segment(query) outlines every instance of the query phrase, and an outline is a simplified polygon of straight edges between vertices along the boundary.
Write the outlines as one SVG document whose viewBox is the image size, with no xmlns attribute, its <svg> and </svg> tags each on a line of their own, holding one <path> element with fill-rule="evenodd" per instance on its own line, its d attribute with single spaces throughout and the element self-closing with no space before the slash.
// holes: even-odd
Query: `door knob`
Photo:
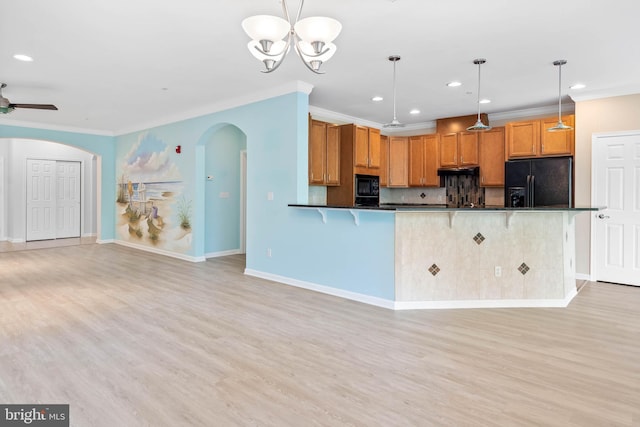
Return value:
<svg viewBox="0 0 640 427">
<path fill-rule="evenodd" d="M 602 214 L 600 214 L 596 216 L 600 219 L 607 219 L 611 217 L 607 215 L 605 215 L 601 213 Z"/>
</svg>

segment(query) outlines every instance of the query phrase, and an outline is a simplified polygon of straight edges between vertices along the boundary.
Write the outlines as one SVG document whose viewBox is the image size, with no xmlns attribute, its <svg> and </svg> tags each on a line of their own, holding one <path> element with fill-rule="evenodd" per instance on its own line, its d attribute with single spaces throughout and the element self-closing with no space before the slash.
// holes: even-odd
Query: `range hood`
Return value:
<svg viewBox="0 0 640 427">
<path fill-rule="evenodd" d="M 479 176 L 479 166 L 474 166 L 472 167 L 448 168 L 439 168 L 437 172 L 438 176 Z"/>
</svg>

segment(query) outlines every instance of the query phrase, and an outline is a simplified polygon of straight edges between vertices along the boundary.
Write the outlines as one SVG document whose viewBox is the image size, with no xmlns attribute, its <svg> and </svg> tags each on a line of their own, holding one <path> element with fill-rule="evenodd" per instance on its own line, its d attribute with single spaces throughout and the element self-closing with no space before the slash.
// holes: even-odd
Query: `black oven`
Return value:
<svg viewBox="0 0 640 427">
<path fill-rule="evenodd" d="M 355 174 L 355 206 L 377 206 L 379 203 L 379 177 L 371 175 L 363 175 Z"/>
</svg>

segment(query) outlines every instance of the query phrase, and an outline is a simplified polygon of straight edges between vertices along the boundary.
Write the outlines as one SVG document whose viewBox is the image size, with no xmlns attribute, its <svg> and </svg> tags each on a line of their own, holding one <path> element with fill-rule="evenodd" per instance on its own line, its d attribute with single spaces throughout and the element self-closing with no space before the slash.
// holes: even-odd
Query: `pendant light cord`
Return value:
<svg viewBox="0 0 640 427">
<path fill-rule="evenodd" d="M 561 63 L 557 66 L 559 67 L 558 92 L 558 123 L 562 123 L 561 114 L 561 73 L 562 65 Z"/>
<path fill-rule="evenodd" d="M 480 105 L 480 91 L 481 85 L 480 87 L 481 81 L 481 62 L 478 62 L 478 87 L 477 100 L 478 112 L 477 119 L 479 123 L 480 121 L 480 110 L 481 112 Z"/>
<path fill-rule="evenodd" d="M 397 119 L 396 114 L 396 65 L 397 59 L 393 61 L 394 66 L 393 73 L 393 117 L 394 123 Z"/>
</svg>

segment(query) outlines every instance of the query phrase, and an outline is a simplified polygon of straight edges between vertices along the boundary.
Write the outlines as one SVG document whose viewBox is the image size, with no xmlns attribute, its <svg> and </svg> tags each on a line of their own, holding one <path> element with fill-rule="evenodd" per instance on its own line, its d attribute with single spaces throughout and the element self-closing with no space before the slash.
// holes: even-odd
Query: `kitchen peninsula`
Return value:
<svg viewBox="0 0 640 427">
<path fill-rule="evenodd" d="M 323 222 L 325 227 L 332 227 L 332 218 L 345 215 L 352 217 L 354 227 L 358 227 L 364 221 L 375 221 L 375 215 L 394 215 L 394 302 L 383 306 L 395 309 L 505 307 L 566 307 L 576 294 L 574 217 L 579 214 L 599 210 L 599 208 L 561 208 L 551 207 L 521 208 L 488 207 L 466 208 L 450 208 L 440 205 L 383 205 L 376 207 L 355 207 L 290 204 L 292 208 L 318 211 L 318 215 L 308 219 Z"/>
</svg>

